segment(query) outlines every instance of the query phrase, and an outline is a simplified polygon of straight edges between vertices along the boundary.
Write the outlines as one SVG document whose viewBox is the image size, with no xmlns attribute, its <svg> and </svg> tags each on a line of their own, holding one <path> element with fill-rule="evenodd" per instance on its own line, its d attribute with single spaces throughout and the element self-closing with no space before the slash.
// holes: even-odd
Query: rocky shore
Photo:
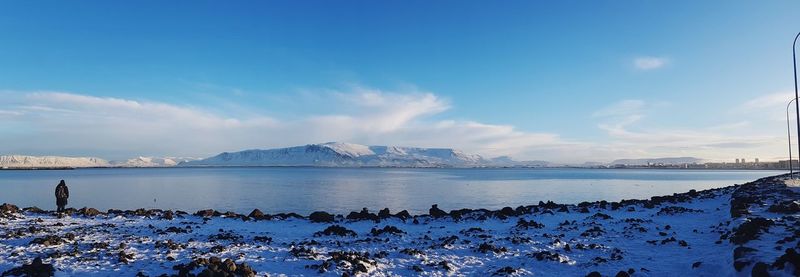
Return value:
<svg viewBox="0 0 800 277">
<path fill-rule="evenodd" d="M 394 212 L 384 209 L 375 213 L 365 209 L 345 215 L 336 215 L 321 211 L 306 216 L 297 214 L 265 214 L 257 209 L 247 215 L 209 210 L 191 213 L 164 210 L 100 211 L 91 208 L 69 209 L 67 217 L 59 218 L 52 212 L 33 207 L 21 209 L 11 204 L 0 205 L 0 270 L 2 276 L 49 276 L 54 275 L 109 276 L 244 276 L 285 275 L 408 275 L 590 276 L 800 276 L 800 194 L 784 186 L 785 176 L 775 176 L 740 185 L 636 200 L 586 202 L 570 205 L 547 202 L 498 210 L 468 209 L 445 211 L 434 205 L 426 215 L 412 215 L 406 211 Z"/>
</svg>

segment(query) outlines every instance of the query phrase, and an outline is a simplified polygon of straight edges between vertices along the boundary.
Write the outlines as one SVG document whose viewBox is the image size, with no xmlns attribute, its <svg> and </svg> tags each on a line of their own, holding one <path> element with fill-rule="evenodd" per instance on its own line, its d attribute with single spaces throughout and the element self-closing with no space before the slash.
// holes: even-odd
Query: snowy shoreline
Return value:
<svg viewBox="0 0 800 277">
<path fill-rule="evenodd" d="M 389 276 L 428 275 L 538 275 L 583 276 L 596 272 L 603 276 L 737 276 L 768 272 L 773 275 L 799 275 L 797 250 L 800 246 L 800 195 L 783 185 L 784 176 L 775 176 L 736 186 L 655 197 L 648 200 L 599 201 L 568 205 L 549 202 L 498 210 L 470 209 L 447 211 L 432 208 L 429 214 L 419 215 L 383 210 L 377 213 L 365 211 L 338 216 L 319 211 L 307 216 L 290 213 L 267 215 L 256 210 L 247 215 L 206 210 L 190 214 L 176 211 L 146 210 L 101 212 L 90 208 L 70 211 L 71 215 L 59 219 L 50 212 L 32 208 L 21 209 L 9 204 L 0 205 L 0 272 L 15 273 L 55 270 L 55 276 L 91 275 L 158 276 L 162 274 L 184 276 L 202 273 L 227 273 L 246 276 L 335 274 Z M 29 265 L 38 256 L 44 264 Z"/>
</svg>

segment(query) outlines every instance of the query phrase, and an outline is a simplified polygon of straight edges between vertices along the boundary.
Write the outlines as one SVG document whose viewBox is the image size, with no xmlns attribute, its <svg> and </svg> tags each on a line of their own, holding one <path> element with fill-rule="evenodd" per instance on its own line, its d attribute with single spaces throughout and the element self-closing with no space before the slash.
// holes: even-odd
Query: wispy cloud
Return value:
<svg viewBox="0 0 800 277">
<path fill-rule="evenodd" d="M 512 126 L 487 124 L 481 122 L 433 118 L 450 108 L 449 102 L 432 93 L 418 90 L 388 91 L 362 87 L 354 87 L 344 91 L 324 91 L 318 92 L 332 105 L 339 106 L 338 113 L 302 116 L 297 118 L 277 118 L 262 116 L 235 117 L 225 116 L 203 108 L 148 101 L 93 96 L 61 92 L 19 92 L 13 101 L 0 100 L 0 107 L 3 111 L 4 121 L 0 125 L 1 132 L 4 124 L 30 126 L 29 131 L 0 137 L 0 142 L 7 149 L 34 149 L 38 151 L 58 154 L 65 149 L 83 149 L 96 155 L 122 150 L 129 155 L 147 154 L 160 155 L 202 156 L 243 149 L 280 147 L 330 141 L 344 141 L 368 144 L 386 144 L 431 147 L 453 147 L 490 156 L 518 154 L 527 150 L 564 144 L 557 134 L 521 132 Z M 109 158 L 126 158 L 117 156 Z"/>
<path fill-rule="evenodd" d="M 447 112 L 452 106 L 451 101 L 434 93 L 413 88 L 398 90 L 384 90 L 360 86 L 352 86 L 342 90 L 305 90 L 299 101 L 316 101 L 335 108 L 319 114 L 284 117 L 273 117 L 209 107 L 199 107 L 152 101 L 93 96 L 63 92 L 4 92 L 0 102 L 0 143 L 5 150 L 23 154 L 66 154 L 95 155 L 112 159 L 128 158 L 135 155 L 208 156 L 219 152 L 245 149 L 281 147 L 331 141 L 342 141 L 366 144 L 456 148 L 490 157 L 508 155 L 518 159 L 548 160 L 558 162 L 603 161 L 629 157 L 686 156 L 718 159 L 764 153 L 765 157 L 779 157 L 784 143 L 781 133 L 758 133 L 751 130 L 757 118 L 726 118 L 728 123 L 692 129 L 678 129 L 653 125 L 653 111 L 669 109 L 669 105 L 637 99 L 625 99 L 607 105 L 589 114 L 606 136 L 589 141 L 567 138 L 556 133 L 521 130 L 513 125 L 492 124 L 471 120 L 447 118 Z M 741 105 L 759 107 L 773 102 L 758 100 Z"/>
<path fill-rule="evenodd" d="M 672 128 L 655 126 L 651 123 L 644 120 L 653 110 L 667 105 L 652 104 L 639 100 L 621 100 L 597 111 L 592 115 L 599 120 L 598 128 L 605 131 L 611 141 L 607 146 L 621 150 L 617 153 L 624 153 L 623 149 L 628 149 L 632 158 L 644 156 L 648 157 L 669 156 L 695 156 L 714 160 L 725 159 L 732 155 L 747 157 L 756 154 L 766 154 L 770 157 L 779 156 L 781 148 L 784 142 L 782 137 L 777 137 L 769 133 L 765 134 L 752 131 L 750 121 L 740 120 L 713 126 L 707 126 L 700 128 Z M 730 118 L 734 120 L 739 118 Z"/>
<path fill-rule="evenodd" d="M 670 62 L 668 58 L 662 57 L 642 56 L 644 57 L 638 57 L 633 60 L 633 65 L 636 69 L 645 71 L 648 70 L 652 70 L 664 67 Z"/>
<path fill-rule="evenodd" d="M 774 108 L 785 107 L 794 97 L 794 93 L 787 91 L 772 93 L 756 97 L 744 103 L 743 107 L 747 109 L 755 109 Z"/>
</svg>

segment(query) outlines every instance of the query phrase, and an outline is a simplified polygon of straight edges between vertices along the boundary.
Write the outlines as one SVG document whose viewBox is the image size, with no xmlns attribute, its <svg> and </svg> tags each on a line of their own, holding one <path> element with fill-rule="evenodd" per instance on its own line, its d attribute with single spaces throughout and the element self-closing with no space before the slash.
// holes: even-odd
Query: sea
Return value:
<svg viewBox="0 0 800 277">
<path fill-rule="evenodd" d="M 306 215 L 316 210 L 342 214 L 367 208 L 371 211 L 388 208 L 394 213 L 403 210 L 416 214 L 426 213 L 433 203 L 445 210 L 468 208 L 496 209 L 536 204 L 540 201 L 574 204 L 584 201 L 635 199 L 645 199 L 654 196 L 742 184 L 763 177 L 786 173 L 782 171 L 750 170 L 614 169 L 558 168 L 478 168 L 462 169 L 426 168 L 327 168 L 305 167 L 209 167 L 205 168 L 101 168 L 66 170 L 0 170 L 0 203 L 11 203 L 21 207 L 35 206 L 47 210 L 55 209 L 54 189 L 59 180 L 65 180 L 70 190 L 69 208 L 93 207 L 101 210 L 151 208 L 178 210 L 192 212 L 203 209 L 248 213 L 256 208 L 266 213 L 282 213 L 293 212 Z"/>
</svg>

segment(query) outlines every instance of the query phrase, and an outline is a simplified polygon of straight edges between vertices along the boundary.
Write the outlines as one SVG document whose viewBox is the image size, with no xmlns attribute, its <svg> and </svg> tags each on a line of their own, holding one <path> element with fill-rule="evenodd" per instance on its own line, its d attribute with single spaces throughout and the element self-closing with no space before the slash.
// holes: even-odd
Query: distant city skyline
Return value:
<svg viewBox="0 0 800 277">
<path fill-rule="evenodd" d="M 785 108 L 792 96 L 791 40 L 798 31 L 796 15 L 800 1 L 749 2 L 745 1 L 606 1 L 575 3 L 442 1 L 362 2 L 275 2 L 153 1 L 121 2 L 5 1 L 0 4 L 0 122 L 0 154 L 83 156 L 120 160 L 138 156 L 207 157 L 225 151 L 275 148 L 336 141 L 362 144 L 452 148 L 489 157 L 510 156 L 518 160 L 543 160 L 560 163 L 605 162 L 626 158 L 690 157 L 729 162 L 739 159 L 773 161 L 787 158 Z"/>
</svg>

